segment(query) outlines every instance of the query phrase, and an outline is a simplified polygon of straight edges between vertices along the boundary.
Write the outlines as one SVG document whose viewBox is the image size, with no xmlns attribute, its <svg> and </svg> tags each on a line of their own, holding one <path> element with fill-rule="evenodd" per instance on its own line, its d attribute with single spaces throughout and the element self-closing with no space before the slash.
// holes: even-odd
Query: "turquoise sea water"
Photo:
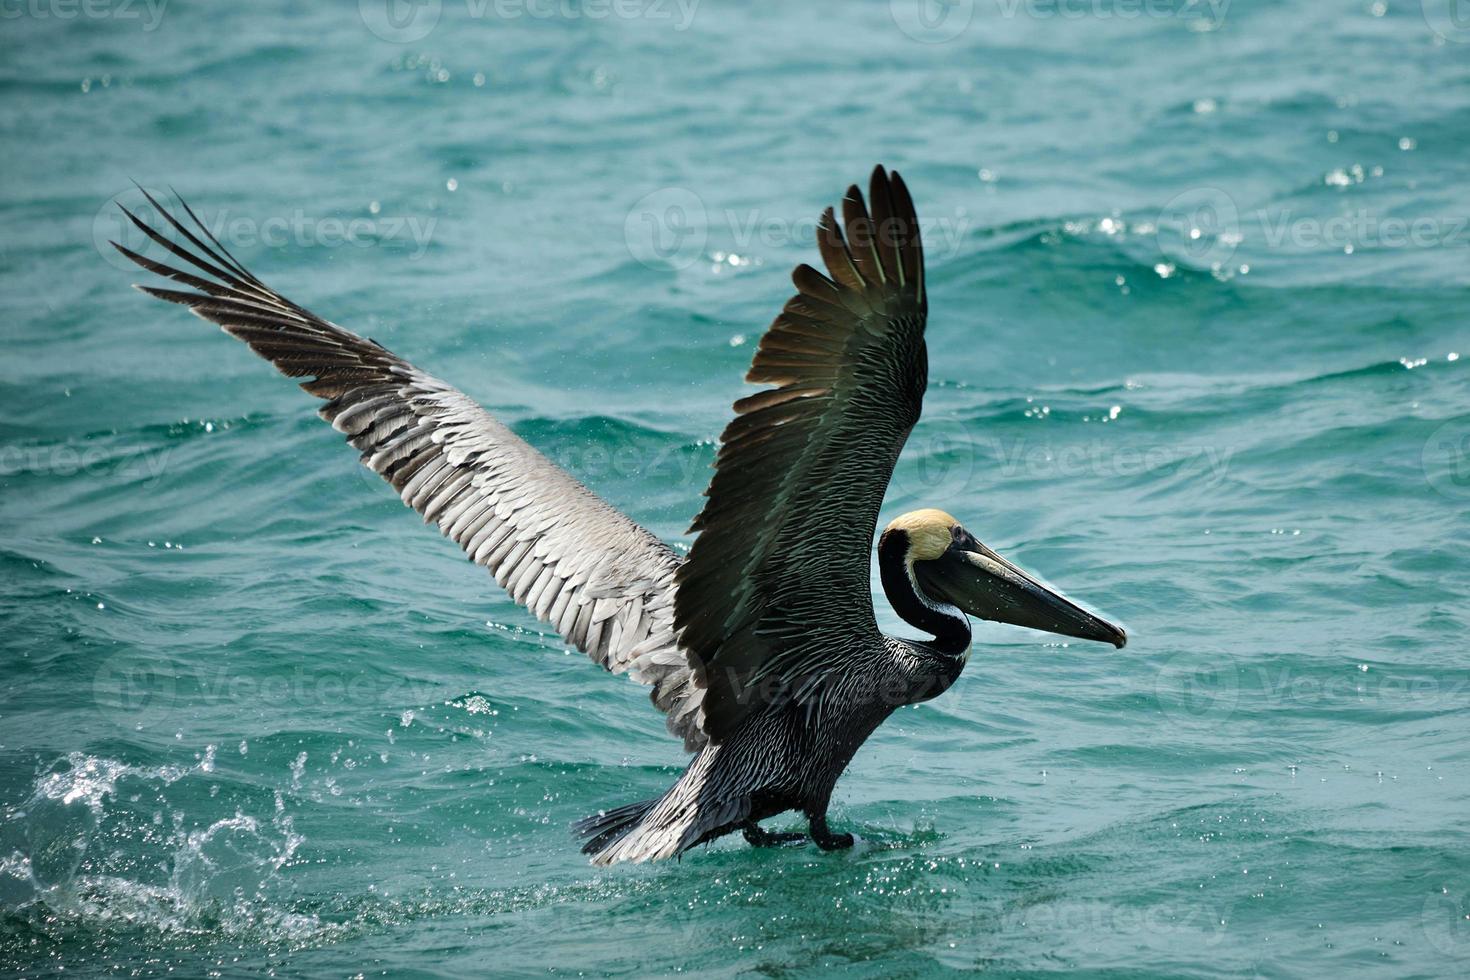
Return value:
<svg viewBox="0 0 1470 980">
<path fill-rule="evenodd" d="M 821 967 L 856 975 L 1457 976 L 1470 970 L 1470 648 L 1466 644 L 1470 499 L 1470 27 L 1448 2 L 1282 2 L 622 3 L 219 4 L 29 1 L 0 10 L 0 852 L 0 974 L 161 976 L 798 975 Z M 931 302 L 928 410 L 901 461 L 883 516 L 940 505 L 1001 551 L 1129 627 L 1122 652 L 982 623 L 967 673 L 943 699 L 895 714 L 839 782 L 832 823 L 861 839 L 852 852 L 754 851 L 730 838 L 668 864 L 595 871 L 577 851 L 567 824 L 600 807 L 660 793 L 685 760 L 640 690 L 569 652 L 368 475 L 297 389 L 217 330 L 126 288 L 140 279 L 97 243 L 126 234 L 109 202 L 177 186 L 239 257 L 285 294 L 454 382 L 632 516 L 679 545 L 755 340 L 789 292 L 788 268 L 814 258 L 813 219 L 879 161 L 905 174 L 927 225 Z M 880 597 L 879 623 L 904 630 Z"/>
</svg>

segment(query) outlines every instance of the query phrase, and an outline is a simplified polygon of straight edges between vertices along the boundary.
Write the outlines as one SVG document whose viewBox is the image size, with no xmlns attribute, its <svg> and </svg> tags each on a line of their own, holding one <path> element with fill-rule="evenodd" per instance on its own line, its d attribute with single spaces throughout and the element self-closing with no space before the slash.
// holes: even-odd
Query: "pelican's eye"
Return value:
<svg viewBox="0 0 1470 980">
<path fill-rule="evenodd" d="M 969 551 L 979 551 L 983 547 L 977 539 L 961 525 L 956 524 L 951 530 L 952 545 L 960 550 Z"/>
</svg>

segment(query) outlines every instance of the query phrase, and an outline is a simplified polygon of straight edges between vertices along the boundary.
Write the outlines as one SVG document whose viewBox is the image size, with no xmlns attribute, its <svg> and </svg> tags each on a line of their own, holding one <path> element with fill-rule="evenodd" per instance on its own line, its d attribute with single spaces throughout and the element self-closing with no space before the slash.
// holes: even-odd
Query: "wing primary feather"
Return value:
<svg viewBox="0 0 1470 980">
<path fill-rule="evenodd" d="M 851 185 L 842 202 L 844 228 L 851 255 L 866 280 L 871 284 L 881 286 L 884 282 L 883 267 L 875 248 L 872 223 L 861 192 L 856 185 Z"/>
<path fill-rule="evenodd" d="M 842 198 L 840 228 L 830 208 L 817 224 L 817 245 L 828 274 L 800 265 L 792 274 L 796 290 L 757 346 L 747 380 L 772 385 L 739 400 L 722 437 L 705 503 L 691 527 L 698 535 L 676 577 L 674 625 L 695 667 L 694 682 L 706 690 L 698 708 L 706 735 L 720 743 L 759 705 L 741 694 L 766 676 L 801 682 L 802 696 L 820 697 L 819 677 L 844 670 L 843 657 L 882 641 L 871 613 L 869 552 L 879 510 L 896 458 L 920 410 L 928 371 L 923 336 L 926 315 L 918 225 L 907 190 L 897 176 L 880 167 L 872 173 L 868 203 L 855 185 Z M 846 637 L 846 643 L 811 648 L 812 635 Z"/>
<path fill-rule="evenodd" d="M 874 169 L 870 180 L 869 210 L 875 250 L 883 267 L 885 280 L 895 282 L 902 288 L 901 264 L 898 258 L 899 242 L 905 237 L 900 222 L 895 218 L 886 171 L 881 165 Z"/>
<path fill-rule="evenodd" d="M 635 636 L 657 632 L 666 667 L 638 674 L 667 713 L 669 729 L 693 752 L 707 743 L 699 703 L 703 697 L 673 627 L 675 574 L 681 560 L 669 547 L 592 493 L 458 391 L 407 363 L 374 341 L 332 324 L 269 288 L 239 262 L 181 197 L 178 202 L 197 234 L 143 190 L 164 223 L 193 248 L 177 243 L 119 203 L 129 221 L 185 267 L 180 268 L 115 243 L 116 249 L 143 270 L 183 285 L 185 290 L 140 284 L 141 292 L 183 306 L 224 329 L 324 402 L 317 414 L 340 430 L 366 465 L 384 478 L 405 502 L 462 547 L 469 559 L 485 567 L 537 616 L 611 672 L 629 672 Z"/>
</svg>

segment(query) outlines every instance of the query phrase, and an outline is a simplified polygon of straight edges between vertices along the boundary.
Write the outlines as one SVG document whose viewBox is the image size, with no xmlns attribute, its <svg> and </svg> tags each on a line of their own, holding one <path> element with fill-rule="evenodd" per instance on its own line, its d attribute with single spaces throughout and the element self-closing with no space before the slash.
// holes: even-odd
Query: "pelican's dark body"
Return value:
<svg viewBox="0 0 1470 980">
<path fill-rule="evenodd" d="M 928 700 L 946 691 L 963 670 L 965 655 L 941 652 L 926 644 L 871 633 L 855 640 L 863 649 L 850 660 L 862 666 L 842 676 L 817 682 L 813 690 L 769 688 L 756 694 L 765 705 L 722 742 L 704 747 L 665 796 L 588 818 L 578 827 L 589 839 L 583 850 L 597 855 L 600 863 L 668 857 L 733 831 L 751 829 L 760 821 L 796 809 L 813 824 L 813 836 L 821 846 L 842 846 L 852 841 L 825 831 L 825 816 L 835 784 L 865 740 L 899 707 Z"/>
<path fill-rule="evenodd" d="M 938 696 L 958 678 L 970 646 L 969 614 L 1123 645 L 1123 633 L 1055 594 L 986 548 L 941 510 L 912 511 L 891 522 L 877 547 L 882 585 L 896 613 L 932 640 L 887 638 L 876 627 L 870 585 L 872 536 L 893 465 L 920 412 L 927 379 L 927 301 L 918 218 L 902 178 L 879 167 L 873 173 L 867 203 L 856 186 L 817 225 L 817 244 L 828 274 L 802 264 L 792 274 L 797 290 L 762 338 L 746 380 L 772 385 L 734 403 L 687 559 L 606 503 L 460 392 L 379 345 L 295 305 L 247 271 L 184 204 L 192 227 L 147 198 L 187 247 L 124 210 L 150 241 L 188 265 L 183 269 L 117 246 L 141 267 L 191 288 L 139 287 L 218 324 L 324 402 L 318 412 L 360 452 L 362 461 L 531 612 L 600 665 L 650 687 L 650 698 L 695 758 L 667 794 L 592 816 L 579 825 L 597 864 L 665 858 L 739 828 L 754 844 L 772 841 L 757 822 L 794 808 L 807 815 L 815 843 L 829 850 L 853 841 L 826 828 L 826 810 L 835 783 L 865 739 L 898 707 Z"/>
</svg>

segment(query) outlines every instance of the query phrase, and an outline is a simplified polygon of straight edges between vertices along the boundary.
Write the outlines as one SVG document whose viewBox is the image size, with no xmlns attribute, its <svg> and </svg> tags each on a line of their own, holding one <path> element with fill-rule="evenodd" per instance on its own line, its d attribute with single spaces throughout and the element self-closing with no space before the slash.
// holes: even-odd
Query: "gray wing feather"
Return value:
<svg viewBox="0 0 1470 980">
<path fill-rule="evenodd" d="M 511 596 L 598 664 L 653 688 L 650 699 L 667 717 L 667 726 L 692 752 L 706 743 L 699 710 L 704 690 L 694 684 L 689 662 L 675 640 L 673 594 L 680 557 L 661 541 L 602 500 L 453 387 L 421 371 L 376 343 L 311 314 L 272 290 L 242 267 L 187 207 L 183 207 L 209 245 L 150 198 L 149 202 L 194 249 L 175 244 L 125 209 L 130 220 L 152 240 L 205 275 L 174 268 L 113 244 L 144 269 L 191 286 L 196 292 L 139 286 L 148 295 L 182 304 L 244 342 L 288 376 L 311 378 L 300 386 L 327 402 L 318 411 L 360 452 L 363 463 L 390 483 L 404 501 L 458 544 L 473 562 L 485 566 Z"/>
</svg>

